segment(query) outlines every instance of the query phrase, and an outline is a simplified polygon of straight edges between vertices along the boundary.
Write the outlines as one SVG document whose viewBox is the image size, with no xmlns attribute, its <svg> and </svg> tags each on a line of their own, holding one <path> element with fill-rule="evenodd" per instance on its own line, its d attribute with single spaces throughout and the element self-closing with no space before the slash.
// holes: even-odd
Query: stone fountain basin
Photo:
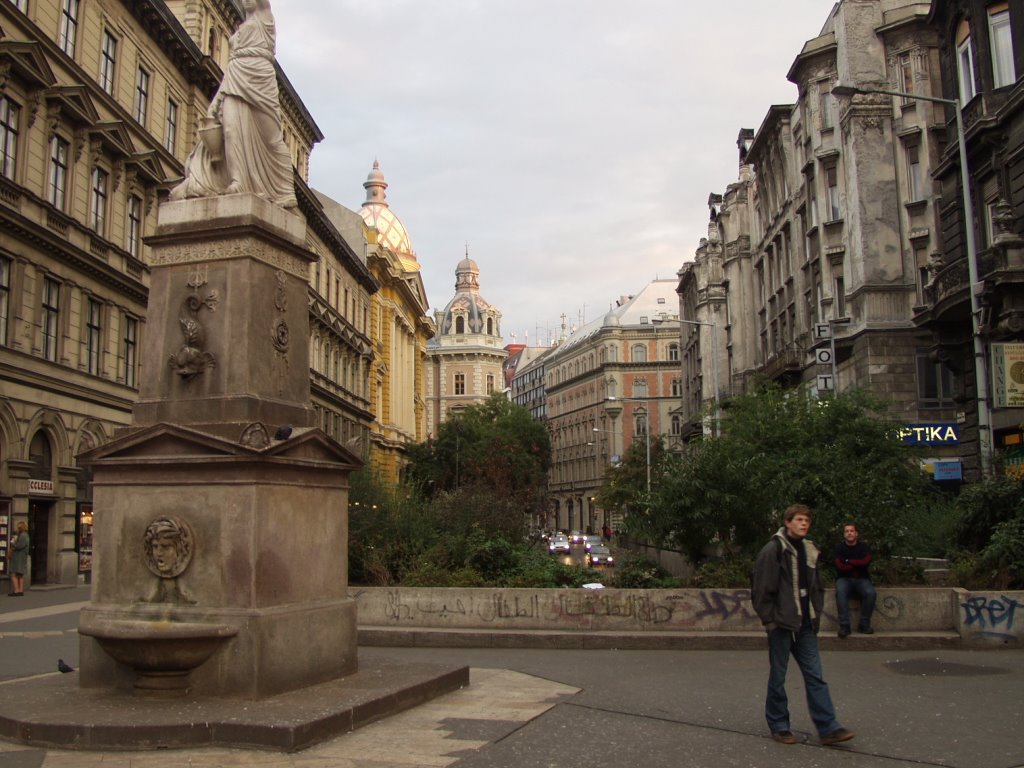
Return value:
<svg viewBox="0 0 1024 768">
<path fill-rule="evenodd" d="M 142 673 L 186 673 L 204 663 L 225 642 L 238 634 L 238 628 L 230 625 L 195 622 L 160 620 L 126 619 L 82 622 L 78 630 L 80 634 L 95 638 L 104 651 L 116 661 Z"/>
</svg>

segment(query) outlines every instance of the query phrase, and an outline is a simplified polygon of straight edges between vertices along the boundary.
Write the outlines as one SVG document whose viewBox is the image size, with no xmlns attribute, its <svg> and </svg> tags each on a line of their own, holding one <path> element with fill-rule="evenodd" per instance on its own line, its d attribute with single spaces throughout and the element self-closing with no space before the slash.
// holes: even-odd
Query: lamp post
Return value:
<svg viewBox="0 0 1024 768">
<path fill-rule="evenodd" d="M 646 490 L 649 498 L 651 490 L 651 469 L 650 446 L 650 427 L 649 398 L 631 398 L 608 396 L 605 401 L 614 402 L 640 402 L 644 403 L 646 408 L 645 419 L 645 444 L 646 466 Z"/>
<path fill-rule="evenodd" d="M 715 437 L 720 437 L 720 395 L 719 372 L 719 358 L 718 327 L 717 323 L 704 321 L 680 319 L 679 322 L 685 324 L 700 326 L 707 326 L 712 328 L 712 343 L 714 348 L 712 357 L 713 367 L 713 378 L 715 410 L 714 415 L 713 433 Z"/>
<path fill-rule="evenodd" d="M 992 448 L 991 425 L 985 348 L 981 335 L 981 310 L 978 292 L 980 288 L 977 251 L 973 220 L 973 205 L 970 187 L 965 136 L 962 117 L 962 105 L 959 99 L 952 99 L 877 88 L 864 88 L 836 83 L 830 93 L 840 96 L 852 96 L 858 94 L 879 94 L 900 97 L 913 100 L 945 104 L 953 107 L 957 134 L 965 235 L 966 256 L 968 263 L 969 284 L 977 407 L 979 459 L 983 476 L 989 476 L 992 463 Z"/>
</svg>

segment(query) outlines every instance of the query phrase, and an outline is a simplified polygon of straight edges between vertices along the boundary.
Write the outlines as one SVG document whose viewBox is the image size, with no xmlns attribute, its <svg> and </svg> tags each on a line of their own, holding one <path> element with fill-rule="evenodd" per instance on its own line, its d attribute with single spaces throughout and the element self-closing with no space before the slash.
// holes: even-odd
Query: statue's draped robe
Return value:
<svg viewBox="0 0 1024 768">
<path fill-rule="evenodd" d="M 229 62 L 218 92 L 223 97 L 219 117 L 223 128 L 224 162 L 214 162 L 203 141 L 199 141 L 187 160 L 185 178 L 172 192 L 172 199 L 212 196 L 238 192 L 250 192 L 285 207 L 295 207 L 294 181 L 290 155 L 283 139 L 276 71 L 274 65 L 275 29 L 273 20 L 263 21 L 251 14 L 231 37 Z"/>
</svg>

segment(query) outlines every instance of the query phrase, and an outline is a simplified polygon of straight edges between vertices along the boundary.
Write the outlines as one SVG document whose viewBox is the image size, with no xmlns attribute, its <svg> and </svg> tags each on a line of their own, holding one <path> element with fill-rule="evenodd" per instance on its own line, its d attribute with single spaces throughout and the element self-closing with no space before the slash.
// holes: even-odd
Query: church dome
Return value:
<svg viewBox="0 0 1024 768">
<path fill-rule="evenodd" d="M 501 314 L 479 294 L 479 265 L 467 256 L 456 266 L 456 293 L 443 311 L 439 314 L 438 331 L 439 335 L 446 335 L 466 333 L 493 336 L 500 336 L 499 322 Z"/>
<path fill-rule="evenodd" d="M 398 217 L 390 208 L 386 198 L 386 190 L 388 186 L 380 169 L 379 162 L 375 160 L 371 171 L 363 185 L 367 192 L 366 200 L 358 212 L 367 227 L 376 232 L 376 242 L 397 254 L 407 271 L 419 271 L 420 267 L 416 258 L 407 230 Z"/>
</svg>

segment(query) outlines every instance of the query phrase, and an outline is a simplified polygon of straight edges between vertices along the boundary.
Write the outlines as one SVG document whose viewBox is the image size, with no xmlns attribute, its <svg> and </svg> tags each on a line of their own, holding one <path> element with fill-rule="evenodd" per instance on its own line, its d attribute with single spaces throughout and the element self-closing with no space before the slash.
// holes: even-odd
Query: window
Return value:
<svg viewBox="0 0 1024 768">
<path fill-rule="evenodd" d="M 680 359 L 679 354 L 679 345 L 675 343 L 671 343 L 668 347 L 668 361 L 677 361 Z"/>
<path fill-rule="evenodd" d="M 165 130 L 165 138 L 164 145 L 168 152 L 174 154 L 176 147 L 176 141 L 178 125 L 178 106 L 176 102 L 172 100 L 168 100 L 167 106 Z"/>
<path fill-rule="evenodd" d="M 828 220 L 833 221 L 839 220 L 841 217 L 840 198 L 838 182 L 838 174 L 836 165 L 826 169 L 827 206 Z"/>
<path fill-rule="evenodd" d="M 27 13 L 27 0 L 11 0 L 12 4 L 19 10 L 24 13 Z"/>
<path fill-rule="evenodd" d="M 66 202 L 66 190 L 68 170 L 69 143 L 58 136 L 54 136 L 50 143 L 50 170 L 48 184 L 48 199 L 51 204 L 59 209 L 64 210 Z"/>
<path fill-rule="evenodd" d="M 962 105 L 966 105 L 977 94 L 974 68 L 973 53 L 971 43 L 969 23 L 965 20 L 960 22 L 957 35 L 957 69 L 960 101 Z"/>
<path fill-rule="evenodd" d="M 96 166 L 93 170 L 91 186 L 91 195 L 90 226 L 96 233 L 101 235 L 105 234 L 105 226 L 107 207 L 109 176 L 107 172 Z"/>
<path fill-rule="evenodd" d="M 99 82 L 103 90 L 109 94 L 114 95 L 116 58 L 118 41 L 109 31 L 105 31 L 104 34 L 100 61 Z"/>
<path fill-rule="evenodd" d="M 1007 2 L 989 8 L 988 15 L 994 84 L 996 88 L 1012 85 L 1016 80 L 1011 30 Z"/>
<path fill-rule="evenodd" d="M 645 345 L 641 344 L 637 344 L 632 347 L 632 362 L 647 362 L 647 349 Z"/>
<path fill-rule="evenodd" d="M 486 394 L 490 395 L 494 393 L 495 378 L 493 374 L 488 374 L 486 378 Z"/>
<path fill-rule="evenodd" d="M 918 201 L 925 199 L 925 187 L 923 169 L 919 159 L 920 147 L 916 144 L 911 144 L 906 147 L 906 156 L 908 180 L 908 189 L 909 199 L 911 202 Z"/>
<path fill-rule="evenodd" d="M 142 199 L 136 195 L 130 195 L 128 203 L 128 220 L 126 245 L 127 249 L 132 256 L 138 259 L 140 257 L 142 226 Z"/>
<path fill-rule="evenodd" d="M 678 378 L 674 378 L 671 382 L 671 392 L 673 397 L 680 397 L 682 393 L 682 381 Z"/>
<path fill-rule="evenodd" d="M 644 436 L 647 431 L 647 417 L 646 413 L 639 413 L 634 418 L 634 436 Z"/>
<path fill-rule="evenodd" d="M 929 352 L 918 352 L 917 357 L 918 389 L 919 405 L 923 408 L 949 408 L 954 407 L 957 393 L 956 379 L 951 370 L 945 365 L 931 359 Z"/>
<path fill-rule="evenodd" d="M 493 324 L 493 318 L 488 318 L 486 325 L 486 331 L 487 335 L 494 335 Z"/>
<path fill-rule="evenodd" d="M 834 108 L 832 95 L 830 89 L 826 90 L 828 86 L 824 80 L 819 86 L 819 97 L 820 129 L 825 130 L 832 129 L 834 125 L 833 110 Z"/>
<path fill-rule="evenodd" d="M 8 322 L 10 306 L 11 262 L 8 258 L 0 258 L 0 345 L 6 345 L 8 333 Z"/>
<path fill-rule="evenodd" d="M 807 202 L 808 214 L 808 229 L 815 228 L 818 224 L 818 214 L 816 188 L 816 183 L 814 175 L 809 175 L 807 181 L 807 190 L 808 198 Z"/>
<path fill-rule="evenodd" d="M 125 315 L 124 320 L 124 360 L 123 376 L 125 385 L 131 387 L 136 386 L 137 349 L 138 319 Z"/>
<path fill-rule="evenodd" d="M 677 415 L 673 415 L 671 419 L 671 434 L 677 437 L 682 434 L 682 421 L 681 417 Z"/>
<path fill-rule="evenodd" d="M 897 90 L 907 93 L 914 93 L 914 84 L 911 55 L 909 51 L 898 54 L 896 63 L 897 69 Z M 903 103 L 913 103 L 913 100 L 904 98 Z"/>
<path fill-rule="evenodd" d="M 839 318 L 846 317 L 845 290 L 845 279 L 841 276 L 835 278 L 834 317 Z"/>
<path fill-rule="evenodd" d="M 42 352 L 45 359 L 56 362 L 59 328 L 59 319 L 60 283 L 46 276 L 43 282 L 42 305 Z"/>
<path fill-rule="evenodd" d="M 454 376 L 454 395 L 465 395 L 465 374 L 461 373 L 456 373 Z"/>
<path fill-rule="evenodd" d="M 61 49 L 70 57 L 74 57 L 79 13 L 79 0 L 62 0 L 62 7 L 58 43 Z"/>
<path fill-rule="evenodd" d="M 144 68 L 140 67 L 137 74 L 135 100 L 135 110 L 134 114 L 135 118 L 140 124 L 145 125 L 148 111 L 148 103 L 150 82 L 150 75 Z"/>
<path fill-rule="evenodd" d="M 101 329 L 102 307 L 101 302 L 91 298 L 87 301 L 86 324 L 86 367 L 88 374 L 99 375 L 101 359 Z"/>
<path fill-rule="evenodd" d="M 461 334 L 465 332 L 465 320 L 462 316 L 456 317 L 455 327 L 455 331 L 457 334 Z"/>
<path fill-rule="evenodd" d="M 11 180 L 15 179 L 18 143 L 18 129 L 20 110 L 19 106 L 3 95 L 0 99 L 0 175 Z"/>
</svg>

